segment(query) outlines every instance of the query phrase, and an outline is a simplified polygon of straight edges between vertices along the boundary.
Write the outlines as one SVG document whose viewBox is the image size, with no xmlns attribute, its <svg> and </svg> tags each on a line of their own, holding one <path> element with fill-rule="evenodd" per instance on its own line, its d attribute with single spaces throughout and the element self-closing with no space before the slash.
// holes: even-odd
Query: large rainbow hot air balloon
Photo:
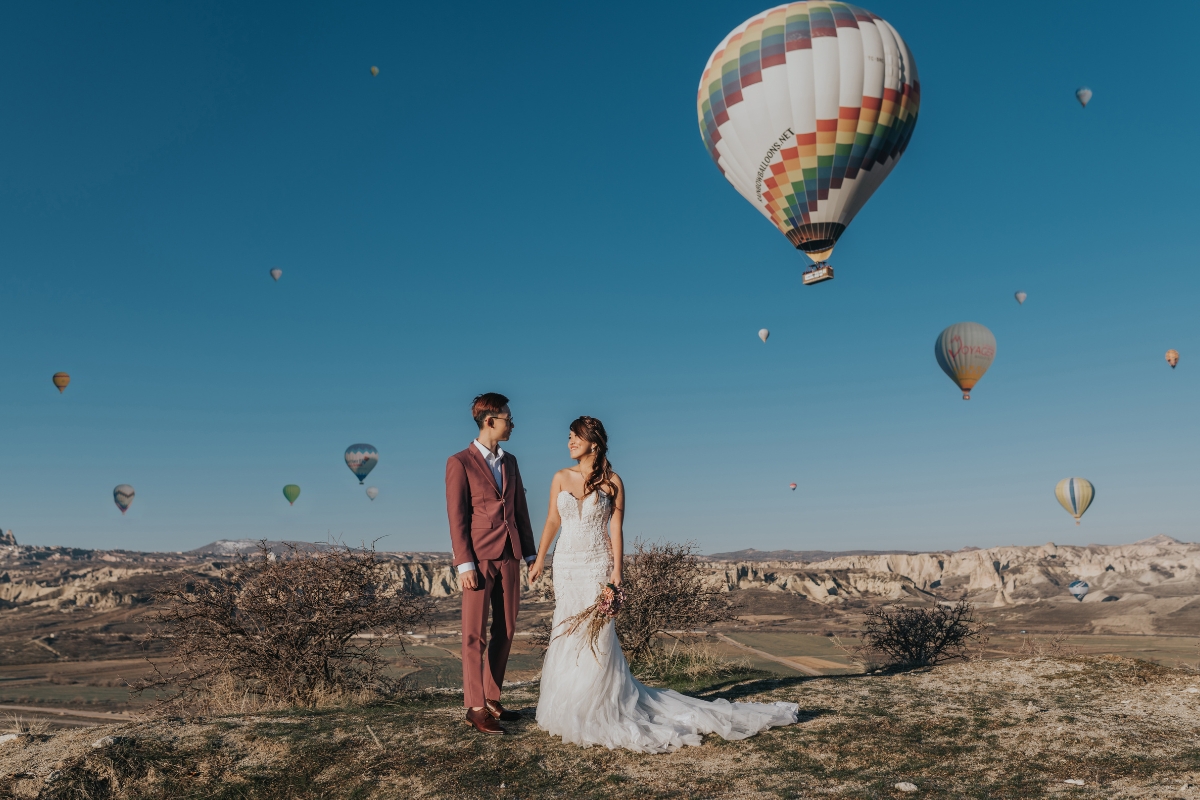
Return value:
<svg viewBox="0 0 1200 800">
<path fill-rule="evenodd" d="M 758 14 L 734 29 L 715 49 L 702 73 L 697 101 L 700 130 L 706 149 L 732 186 L 816 264 L 804 274 L 805 284 L 832 278 L 832 269 L 824 264 L 846 227 L 898 162 L 915 128 L 921 88 L 912 52 L 891 25 L 871 12 L 840 2 L 791 2 Z"/>
<path fill-rule="evenodd" d="M 1062 479 L 1056 486 L 1055 495 L 1060 503 L 1075 519 L 1077 525 L 1095 497 L 1094 487 L 1088 480 L 1077 477 Z"/>
<path fill-rule="evenodd" d="M 359 480 L 361 485 L 378 462 L 378 451 L 371 444 L 354 444 L 347 448 L 344 455 L 347 466 Z"/>
<path fill-rule="evenodd" d="M 996 341 L 990 330 L 979 324 L 971 322 L 962 322 L 948 327 L 940 334 L 935 342 L 935 356 L 940 367 L 963 390 L 963 400 L 969 400 L 971 390 L 992 364 L 996 350 Z"/>
</svg>

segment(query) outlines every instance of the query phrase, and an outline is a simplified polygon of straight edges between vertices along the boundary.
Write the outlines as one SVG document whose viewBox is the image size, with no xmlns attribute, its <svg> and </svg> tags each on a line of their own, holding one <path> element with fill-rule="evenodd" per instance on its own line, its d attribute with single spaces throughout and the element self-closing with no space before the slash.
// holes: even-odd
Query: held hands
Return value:
<svg viewBox="0 0 1200 800">
<path fill-rule="evenodd" d="M 533 563 L 529 565 L 529 577 L 530 583 L 534 583 L 538 581 L 544 572 L 544 563 L 543 559 L 539 557 Z"/>
</svg>

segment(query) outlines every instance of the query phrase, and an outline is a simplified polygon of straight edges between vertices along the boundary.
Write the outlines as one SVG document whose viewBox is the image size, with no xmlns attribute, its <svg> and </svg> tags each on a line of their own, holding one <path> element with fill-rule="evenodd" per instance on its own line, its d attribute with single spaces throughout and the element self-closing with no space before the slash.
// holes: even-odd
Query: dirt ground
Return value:
<svg viewBox="0 0 1200 800">
<path fill-rule="evenodd" d="M 0 745 L 0 796 L 19 798 L 292 798 L 935 798 L 1200 798 L 1200 673 L 1110 656 L 1064 658 L 1035 657 L 971 662 L 894 675 L 779 676 L 754 674 L 691 691 L 706 698 L 796 701 L 802 709 L 801 723 L 733 743 L 709 736 L 702 746 L 662 756 L 568 746 L 539 730 L 532 716 L 537 703 L 536 684 L 510 689 L 504 700 L 525 714 L 503 739 L 482 737 L 463 724 L 459 695 L 436 692 L 401 704 L 207 719 L 158 719 L 21 737 Z M 917 786 L 915 794 L 894 787 L 902 781 Z M 96 748 L 92 745 L 103 736 L 117 737 Z"/>
</svg>

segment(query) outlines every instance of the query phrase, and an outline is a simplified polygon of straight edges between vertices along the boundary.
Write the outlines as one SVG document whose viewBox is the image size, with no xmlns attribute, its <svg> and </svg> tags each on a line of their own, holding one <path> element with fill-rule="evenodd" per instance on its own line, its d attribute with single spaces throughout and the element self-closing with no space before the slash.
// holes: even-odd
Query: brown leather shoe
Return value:
<svg viewBox="0 0 1200 800">
<path fill-rule="evenodd" d="M 478 710 L 468 708 L 466 714 L 466 722 L 475 727 L 478 731 L 486 734 L 497 735 L 505 734 L 505 730 L 500 726 L 486 708 Z"/>
<path fill-rule="evenodd" d="M 499 701 L 485 700 L 485 707 L 488 713 L 495 719 L 503 721 L 515 721 L 521 719 L 521 715 L 517 712 L 511 711 L 504 708 Z"/>
</svg>

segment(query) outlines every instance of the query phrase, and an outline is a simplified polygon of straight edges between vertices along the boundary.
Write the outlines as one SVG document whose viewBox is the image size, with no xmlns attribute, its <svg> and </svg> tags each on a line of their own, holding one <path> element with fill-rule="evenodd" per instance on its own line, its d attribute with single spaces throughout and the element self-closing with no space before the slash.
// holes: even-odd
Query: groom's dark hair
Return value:
<svg viewBox="0 0 1200 800">
<path fill-rule="evenodd" d="M 481 430 L 487 418 L 501 413 L 509 401 L 507 397 L 498 393 L 490 392 L 476 396 L 473 401 L 471 409 L 473 418 Z"/>
</svg>

